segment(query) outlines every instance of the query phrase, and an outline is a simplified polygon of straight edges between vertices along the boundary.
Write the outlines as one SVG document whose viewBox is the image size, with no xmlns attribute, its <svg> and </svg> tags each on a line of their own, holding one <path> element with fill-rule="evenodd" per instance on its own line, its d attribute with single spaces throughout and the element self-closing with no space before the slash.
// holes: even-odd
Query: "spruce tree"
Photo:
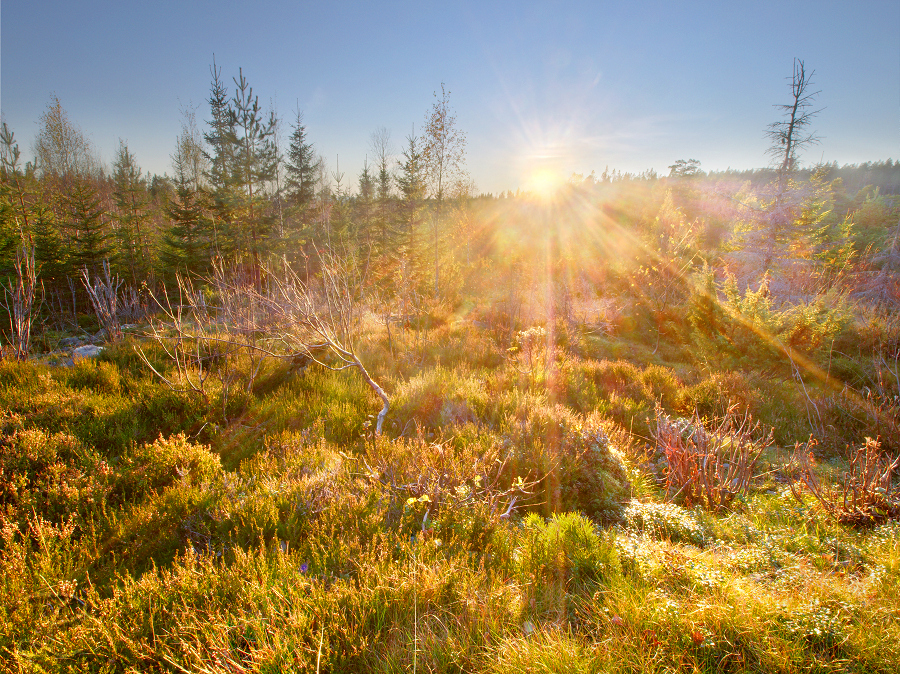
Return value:
<svg viewBox="0 0 900 674">
<path fill-rule="evenodd" d="M 232 176 L 236 141 L 235 130 L 235 117 L 231 105 L 227 88 L 221 77 L 221 69 L 217 68 L 214 60 L 211 69 L 212 79 L 209 100 L 211 118 L 208 122 L 209 131 L 202 135 L 209 149 L 203 153 L 208 165 L 204 173 L 206 179 L 212 218 L 213 245 L 217 255 L 225 259 L 231 259 L 234 252 L 234 200 Z"/>
<path fill-rule="evenodd" d="M 35 248 L 35 260 L 39 276 L 44 284 L 45 289 L 49 291 L 54 290 L 61 292 L 68 286 L 65 280 L 67 269 L 71 269 L 69 263 L 65 244 L 52 210 L 45 206 L 36 212 L 32 222 L 32 235 Z"/>
<path fill-rule="evenodd" d="M 174 173 L 174 194 L 165 207 L 170 223 L 165 233 L 161 255 L 166 282 L 173 283 L 177 272 L 204 276 L 210 271 L 210 261 L 216 252 L 211 218 L 209 217 L 205 195 L 202 189 L 202 177 L 204 173 L 203 155 L 199 135 L 192 112 L 187 112 L 182 127 L 182 131 L 177 140 L 175 153 L 171 156 Z"/>
<path fill-rule="evenodd" d="M 404 305 L 413 286 L 417 286 L 423 277 L 426 243 L 423 222 L 423 203 L 426 191 L 426 175 L 420 140 L 414 133 L 407 137 L 407 145 L 402 154 L 402 161 L 398 161 L 399 172 L 396 179 L 401 194 L 400 219 L 401 223 L 396 238 L 399 251 L 398 260 L 400 268 L 399 286 L 398 291 L 403 297 Z"/>
<path fill-rule="evenodd" d="M 300 212 L 312 203 L 315 193 L 315 186 L 318 168 L 318 162 L 313 144 L 308 141 L 302 113 L 298 111 L 296 122 L 291 133 L 285 167 L 287 179 L 288 197 L 289 204 L 295 211 Z"/>
<path fill-rule="evenodd" d="M 248 256 L 257 275 L 261 265 L 261 260 L 268 248 L 268 241 L 274 219 L 267 208 L 266 186 L 274 181 L 279 160 L 274 143 L 274 137 L 277 121 L 273 111 L 265 115 L 259 106 L 258 99 L 239 68 L 239 77 L 234 79 L 236 88 L 232 103 L 234 142 L 234 160 L 231 177 L 236 190 L 241 227 L 238 236 L 243 254 Z"/>
<path fill-rule="evenodd" d="M 373 227 L 375 223 L 373 217 L 375 189 L 375 181 L 366 158 L 363 168 L 358 177 L 358 193 L 354 201 L 355 211 L 355 218 L 359 235 L 359 244 L 368 248 L 374 244 L 376 237 Z"/>
<path fill-rule="evenodd" d="M 71 189 L 63 198 L 70 234 L 71 248 L 67 276 L 80 277 L 82 268 L 87 268 L 91 274 L 98 274 L 103 261 L 109 259 L 114 251 L 108 226 L 105 220 L 105 212 L 96 189 L 87 178 L 79 178 L 73 181 Z"/>
<path fill-rule="evenodd" d="M 403 161 L 398 161 L 399 174 L 396 179 L 401 195 L 403 213 L 402 222 L 401 242 L 408 245 L 410 241 L 419 228 L 422 205 L 426 192 L 425 169 L 420 139 L 413 134 L 407 137 L 407 145 L 402 154 Z"/>
<path fill-rule="evenodd" d="M 209 224 L 204 214 L 200 195 L 183 176 L 176 176 L 176 195 L 166 206 L 166 212 L 172 221 L 164 236 L 164 244 L 161 254 L 167 282 L 173 281 L 176 272 L 193 274 L 202 276 L 208 273 L 211 256 L 209 246 Z"/>
<path fill-rule="evenodd" d="M 377 223 L 380 249 L 384 252 L 391 248 L 395 234 L 392 221 L 394 202 L 392 195 L 392 189 L 393 177 L 390 170 L 389 163 L 388 138 L 382 133 L 381 147 L 376 148 L 380 151 L 376 157 L 376 170 L 375 174 L 377 213 L 376 217 Z"/>
<path fill-rule="evenodd" d="M 118 226 L 117 231 L 119 254 L 119 272 L 128 278 L 133 286 L 137 287 L 151 276 L 153 265 L 153 249 L 149 222 L 147 185 L 126 143 L 121 140 L 114 165 L 114 197 L 117 209 Z"/>
</svg>

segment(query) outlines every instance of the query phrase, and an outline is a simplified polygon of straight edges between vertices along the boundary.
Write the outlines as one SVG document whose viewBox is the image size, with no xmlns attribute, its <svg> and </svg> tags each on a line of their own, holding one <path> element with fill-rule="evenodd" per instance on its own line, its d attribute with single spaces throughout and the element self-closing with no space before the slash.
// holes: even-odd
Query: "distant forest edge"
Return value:
<svg viewBox="0 0 900 674">
<path fill-rule="evenodd" d="M 900 232 L 897 227 L 900 163 L 890 160 L 840 166 L 831 162 L 802 168 L 779 123 L 770 124 L 776 168 L 704 172 L 697 159 L 675 160 L 667 176 L 610 172 L 571 175 L 549 202 L 527 191 L 479 194 L 465 168 L 466 135 L 457 125 L 447 90 L 442 87 L 419 129 L 396 145 L 384 127 L 372 133 L 368 158 L 358 177 L 329 166 L 308 135 L 299 110 L 286 135 L 278 131 L 284 122 L 263 109 L 241 70 L 228 86 L 214 65 L 205 122 L 198 123 L 193 110 L 183 112 L 182 130 L 172 151 L 172 176 L 145 174 L 125 141 L 121 141 L 110 172 L 55 96 L 41 117 L 31 160 L 25 162 L 11 129 L 2 126 L 2 192 L 0 196 L 0 274 L 10 291 L 25 257 L 32 253 L 45 313 L 69 317 L 86 308 L 82 274 L 98 275 L 105 261 L 137 298 L 174 287 L 178 274 L 208 279 L 215 263 L 261 282 L 266 269 L 288 265 L 308 279 L 323 252 L 350 260 L 379 294 L 416 293 L 459 303 L 464 296 L 488 298 L 519 276 L 496 282 L 497 271 L 547 264 L 542 251 L 549 250 L 565 269 L 566 292 L 586 282 L 595 296 L 606 294 L 643 269 L 683 276 L 708 265 L 721 283 L 729 272 L 744 286 L 805 263 L 804 272 L 822 280 L 859 272 L 870 275 L 893 265 Z"/>
</svg>

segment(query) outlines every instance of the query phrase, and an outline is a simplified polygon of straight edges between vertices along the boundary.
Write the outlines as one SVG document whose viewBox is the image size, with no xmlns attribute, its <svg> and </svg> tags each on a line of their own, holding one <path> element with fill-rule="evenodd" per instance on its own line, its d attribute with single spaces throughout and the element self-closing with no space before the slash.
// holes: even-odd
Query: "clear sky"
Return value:
<svg viewBox="0 0 900 674">
<path fill-rule="evenodd" d="M 337 156 L 353 190 L 374 130 L 386 126 L 398 151 L 414 125 L 419 130 L 442 82 L 446 84 L 459 126 L 468 136 L 467 165 L 480 191 L 497 192 L 522 186 L 535 166 L 545 162 L 565 172 L 666 170 L 677 159 L 698 158 L 705 170 L 766 166 L 764 127 L 779 117 L 773 105 L 789 101 L 788 79 L 796 56 L 814 71 L 822 111 L 813 126 L 823 141 L 802 157 L 803 162 L 836 161 L 840 164 L 900 158 L 900 2 L 889 0 L 666 1 L 512 2 L 475 1 L 429 2 L 166 0 L 3 0 L 1 20 L 0 108 L 28 159 L 39 118 L 54 93 L 109 166 L 121 137 L 145 171 L 171 174 L 170 159 L 181 124 L 180 107 L 196 105 L 198 122 L 209 118 L 207 100 L 213 54 L 228 84 L 241 67 L 262 104 L 274 104 L 287 132 L 297 106 L 303 111 L 309 137 L 334 169 Z"/>
</svg>

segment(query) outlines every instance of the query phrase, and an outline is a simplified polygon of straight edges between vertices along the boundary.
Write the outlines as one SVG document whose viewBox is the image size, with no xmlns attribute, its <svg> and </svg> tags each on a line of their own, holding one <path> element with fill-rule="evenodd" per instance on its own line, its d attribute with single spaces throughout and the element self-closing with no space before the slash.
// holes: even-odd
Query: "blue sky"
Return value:
<svg viewBox="0 0 900 674">
<path fill-rule="evenodd" d="M 705 170 L 766 166 L 764 127 L 779 117 L 773 105 L 788 102 L 787 80 L 796 56 L 814 71 L 822 111 L 814 125 L 823 142 L 801 157 L 807 164 L 822 160 L 846 163 L 900 158 L 900 4 L 896 0 L 743 2 L 490 2 L 247 2 L 188 0 L 176 2 L 4 0 L 0 17 L 0 109 L 28 158 L 39 118 L 54 93 L 109 166 L 120 138 L 125 139 L 144 171 L 171 173 L 170 158 L 181 123 L 180 107 L 195 105 L 200 122 L 209 118 L 207 101 L 213 53 L 228 84 L 241 68 L 263 104 L 273 103 L 287 130 L 299 103 L 309 136 L 334 169 L 337 158 L 353 188 L 375 128 L 387 127 L 398 151 L 414 125 L 419 130 L 442 82 L 446 84 L 460 127 L 468 136 L 467 165 L 480 191 L 496 192 L 523 186 L 536 164 L 548 163 L 566 173 L 610 169 L 639 172 L 652 167 L 663 174 L 677 158 L 697 158 Z"/>
</svg>

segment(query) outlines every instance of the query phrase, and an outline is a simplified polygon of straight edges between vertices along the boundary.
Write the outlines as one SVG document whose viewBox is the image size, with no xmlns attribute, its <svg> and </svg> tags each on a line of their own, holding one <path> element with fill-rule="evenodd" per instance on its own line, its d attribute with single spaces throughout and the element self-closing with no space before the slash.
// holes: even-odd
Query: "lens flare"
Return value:
<svg viewBox="0 0 900 674">
<path fill-rule="evenodd" d="M 553 169 L 542 167 L 534 170 L 530 176 L 526 184 L 526 190 L 532 193 L 540 199 L 547 201 L 552 200 L 555 196 L 564 182 L 561 173 Z"/>
</svg>

